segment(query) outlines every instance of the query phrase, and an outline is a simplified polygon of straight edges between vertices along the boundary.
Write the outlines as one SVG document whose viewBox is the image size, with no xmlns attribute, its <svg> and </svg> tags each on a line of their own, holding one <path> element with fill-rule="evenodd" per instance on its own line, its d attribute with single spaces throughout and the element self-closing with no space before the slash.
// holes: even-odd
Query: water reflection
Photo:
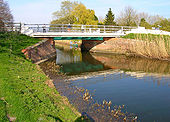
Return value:
<svg viewBox="0 0 170 122">
<path fill-rule="evenodd" d="M 170 62 L 165 61 L 153 60 L 143 58 L 133 57 L 129 57 L 122 55 L 106 55 L 94 53 L 90 54 L 89 53 L 73 52 L 67 53 L 69 52 L 59 52 L 57 57 L 48 61 L 44 63 L 45 69 L 50 68 L 51 71 L 48 73 L 55 71 L 55 64 L 59 64 L 62 66 L 61 71 L 67 74 L 71 75 L 70 78 L 72 78 L 71 84 L 93 91 L 96 89 L 94 99 L 97 101 L 102 102 L 104 99 L 118 105 L 126 104 L 128 112 L 133 112 L 139 116 L 139 120 L 144 121 L 170 121 L 170 116 L 169 118 L 170 110 L 170 94 Z"/>
<path fill-rule="evenodd" d="M 56 64 L 60 64 L 62 66 L 61 68 L 61 72 L 66 73 L 68 75 L 75 75 L 80 74 L 86 72 L 91 72 L 103 70 L 108 69 L 107 67 L 103 67 L 105 66 L 100 62 L 96 60 L 88 53 L 81 53 L 81 51 L 77 49 L 73 49 L 70 51 L 62 51 L 58 49 L 57 48 Z"/>
<path fill-rule="evenodd" d="M 120 69 L 126 71 L 139 71 L 147 73 L 153 73 L 163 75 L 170 75 L 170 62 L 166 61 L 154 60 L 144 58 L 134 57 L 128 57 L 124 55 L 106 55 L 94 53 L 92 53 L 93 58 L 94 58 L 102 63 L 106 66 L 113 69 Z"/>
<path fill-rule="evenodd" d="M 73 49 L 70 51 L 65 52 L 58 49 L 56 49 L 56 64 L 61 64 L 72 63 L 81 62 L 82 60 L 82 55 L 80 51 L 81 50 L 75 49 Z"/>
</svg>

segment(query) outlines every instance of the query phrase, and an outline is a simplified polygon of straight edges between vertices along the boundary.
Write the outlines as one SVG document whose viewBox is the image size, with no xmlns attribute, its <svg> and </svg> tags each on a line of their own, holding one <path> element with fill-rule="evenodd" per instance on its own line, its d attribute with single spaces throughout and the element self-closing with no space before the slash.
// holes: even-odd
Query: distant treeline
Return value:
<svg viewBox="0 0 170 122">
<path fill-rule="evenodd" d="M 50 22 L 52 23 L 50 24 L 75 24 L 94 25 L 108 25 L 127 26 L 141 26 L 147 28 L 145 29 L 150 29 L 154 27 L 155 29 L 159 29 L 167 31 L 170 31 L 170 18 L 168 19 L 165 18 L 158 15 L 154 16 L 150 16 L 149 14 L 143 12 L 139 13 L 133 8 L 129 6 L 126 6 L 115 18 L 115 16 L 110 7 L 108 13 L 106 13 L 105 18 L 101 17 L 102 16 L 98 17 L 95 15 L 95 11 L 90 9 L 87 9 L 85 5 L 80 2 L 73 2 L 66 0 L 62 2 L 61 3 L 61 8 L 60 10 L 53 13 L 53 16 L 54 20 Z"/>
</svg>

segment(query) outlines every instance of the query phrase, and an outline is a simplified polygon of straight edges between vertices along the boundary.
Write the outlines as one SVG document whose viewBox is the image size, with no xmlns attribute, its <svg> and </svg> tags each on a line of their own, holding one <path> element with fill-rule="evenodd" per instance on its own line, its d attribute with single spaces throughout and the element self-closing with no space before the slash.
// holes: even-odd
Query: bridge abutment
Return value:
<svg viewBox="0 0 170 122">
<path fill-rule="evenodd" d="M 43 38 L 39 38 L 39 39 L 44 40 L 50 41 L 49 42 L 54 49 L 55 47 L 55 42 L 53 37 L 47 37 Z"/>
<path fill-rule="evenodd" d="M 56 54 L 55 43 L 53 39 L 54 38 L 41 38 L 39 39 L 43 40 L 38 43 L 32 46 L 28 47 L 27 48 L 22 50 L 22 51 L 26 57 L 27 58 L 31 59 L 33 63 L 40 63 L 47 60 L 51 57 L 55 56 Z"/>
<path fill-rule="evenodd" d="M 104 37 L 103 40 L 82 40 L 81 49 L 81 51 L 83 51 L 87 52 L 91 50 L 93 48 L 102 43 L 104 43 L 104 42 L 109 40 L 113 38 L 111 37 Z"/>
</svg>

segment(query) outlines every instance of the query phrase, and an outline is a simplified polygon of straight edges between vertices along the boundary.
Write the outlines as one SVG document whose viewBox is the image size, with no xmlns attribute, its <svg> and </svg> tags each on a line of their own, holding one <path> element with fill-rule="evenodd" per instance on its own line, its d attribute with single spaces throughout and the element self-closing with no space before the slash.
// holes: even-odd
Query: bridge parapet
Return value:
<svg viewBox="0 0 170 122">
<path fill-rule="evenodd" d="M 125 32 L 135 28 L 136 27 L 123 26 L 119 26 L 101 25 L 84 25 L 66 24 L 23 24 L 21 32 L 27 35 L 29 35 L 35 37 L 47 36 L 54 37 L 58 36 L 61 37 L 67 37 L 76 36 L 77 38 L 78 34 L 80 37 L 90 37 L 94 36 L 94 37 L 98 36 L 102 37 L 109 37 L 120 36 L 125 35 Z"/>
</svg>

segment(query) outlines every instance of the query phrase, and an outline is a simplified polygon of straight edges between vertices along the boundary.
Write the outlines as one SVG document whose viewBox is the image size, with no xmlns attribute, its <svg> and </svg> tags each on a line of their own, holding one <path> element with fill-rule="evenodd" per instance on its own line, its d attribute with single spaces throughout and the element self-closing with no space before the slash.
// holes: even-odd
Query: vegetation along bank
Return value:
<svg viewBox="0 0 170 122">
<path fill-rule="evenodd" d="M 110 53 L 123 54 L 131 56 L 138 56 L 155 59 L 166 60 L 170 60 L 170 36 L 168 35 L 162 35 L 144 34 L 129 34 L 121 38 L 113 38 L 98 45 L 97 45 L 90 50 L 91 52 L 106 53 Z"/>
<path fill-rule="evenodd" d="M 58 120 L 65 121 L 69 121 L 71 122 L 76 120 L 81 115 L 69 104 L 68 100 L 61 96 L 56 90 L 53 85 L 49 78 L 45 75 L 37 65 L 33 64 L 29 60 L 25 59 L 21 51 L 23 49 L 40 41 L 40 40 L 16 33 L 1 32 L 0 35 L 0 121 L 33 121 L 31 122 L 38 121 L 54 121 Z"/>
</svg>

